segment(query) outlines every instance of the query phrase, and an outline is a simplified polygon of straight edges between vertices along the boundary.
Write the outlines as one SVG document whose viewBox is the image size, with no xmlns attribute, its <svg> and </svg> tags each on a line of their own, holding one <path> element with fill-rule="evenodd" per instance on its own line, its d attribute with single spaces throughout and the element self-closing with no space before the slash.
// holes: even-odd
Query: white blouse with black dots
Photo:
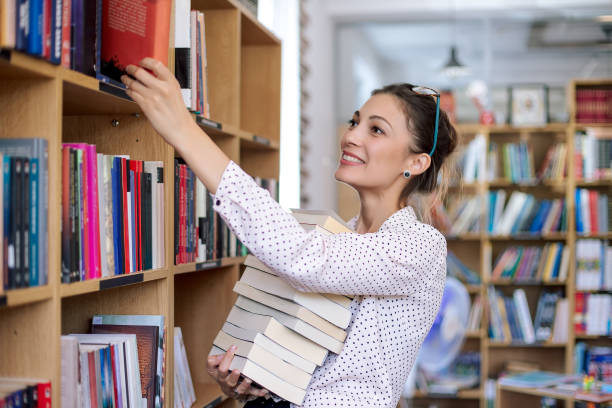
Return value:
<svg viewBox="0 0 612 408">
<path fill-rule="evenodd" d="M 374 234 L 343 233 L 326 236 L 315 230 L 306 232 L 293 217 L 271 198 L 267 190 L 261 188 L 235 162 L 230 162 L 224 171 L 216 193 L 213 197 L 214 208 L 251 252 L 299 291 L 356 295 L 350 307 L 352 316 L 343 350 L 339 355 L 330 354 L 322 366 L 317 368 L 308 387 L 303 407 L 380 407 L 395 408 L 416 355 L 438 312 L 445 283 L 447 246 L 445 238 L 433 227 L 418 221 L 412 207 L 406 207 L 392 214 Z M 354 229 L 358 217 L 349 220 L 349 226 Z"/>
</svg>

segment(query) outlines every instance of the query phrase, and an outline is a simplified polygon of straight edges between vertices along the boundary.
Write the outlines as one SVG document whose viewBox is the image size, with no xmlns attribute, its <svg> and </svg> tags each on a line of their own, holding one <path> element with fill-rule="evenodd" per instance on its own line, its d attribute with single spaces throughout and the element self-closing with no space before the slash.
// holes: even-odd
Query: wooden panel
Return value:
<svg viewBox="0 0 612 408">
<path fill-rule="evenodd" d="M 241 55 L 241 120 L 240 124 L 241 128 L 256 135 L 275 141 L 280 141 L 280 110 L 281 66 L 281 47 L 277 45 L 263 46 L 243 45 Z"/>
<path fill-rule="evenodd" d="M 234 285 L 238 278 L 238 266 L 230 266 L 229 267 L 197 273 L 179 275 L 175 277 L 174 288 L 175 288 L 174 305 L 175 318 L 174 324 L 182 329 L 188 360 L 194 383 L 210 384 L 215 381 L 207 374 L 206 365 L 207 357 L 212 345 L 213 339 L 221 328 L 236 298 L 232 291 Z"/>
<path fill-rule="evenodd" d="M 240 14 L 235 8 L 228 10 L 205 10 L 205 27 L 207 62 L 207 81 L 211 118 L 216 121 L 230 124 L 239 127 L 240 115 Z M 197 6 L 194 1 L 193 7 Z"/>
<path fill-rule="evenodd" d="M 141 314 L 162 315 L 166 316 L 166 325 L 168 329 L 168 279 L 163 279 L 145 283 L 106 290 L 84 295 L 66 298 L 62 300 L 62 334 L 77 333 L 86 333 L 90 332 L 92 316 L 98 314 Z"/>
<path fill-rule="evenodd" d="M 241 154 L 240 161 L 241 167 L 249 174 L 254 177 L 271 178 L 278 180 L 279 178 L 279 151 L 273 151 L 249 150 L 247 154 Z"/>
<path fill-rule="evenodd" d="M 250 12 L 245 10 L 242 14 L 242 43 L 249 45 L 273 45 L 280 44 L 280 40 L 273 34 L 255 18 L 251 14 Z"/>
</svg>

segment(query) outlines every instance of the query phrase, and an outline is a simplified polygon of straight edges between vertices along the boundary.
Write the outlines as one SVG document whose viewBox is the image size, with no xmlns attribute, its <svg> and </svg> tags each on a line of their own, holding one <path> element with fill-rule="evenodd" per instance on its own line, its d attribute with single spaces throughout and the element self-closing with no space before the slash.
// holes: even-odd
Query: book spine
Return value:
<svg viewBox="0 0 612 408">
<path fill-rule="evenodd" d="M 128 275 L 131 271 L 131 247 L 129 237 L 130 234 L 129 229 L 130 228 L 128 218 L 129 217 L 128 206 L 129 173 L 127 169 L 127 162 L 125 158 L 121 158 L 121 184 L 122 214 L 122 221 L 123 225 L 122 229 L 123 233 L 124 273 Z"/>
<path fill-rule="evenodd" d="M 66 68 L 71 68 L 71 20 L 72 0 L 63 0 L 62 5 L 62 35 L 61 48 L 61 65 Z"/>
<path fill-rule="evenodd" d="M 40 198 L 38 197 L 39 171 L 39 165 L 37 157 L 30 159 L 30 211 L 29 218 L 30 234 L 29 257 L 30 276 L 29 277 L 30 286 L 39 286 L 40 282 L 39 275 L 40 271 L 39 262 L 39 222 L 38 218 L 39 212 L 39 204 Z"/>
<path fill-rule="evenodd" d="M 21 287 L 22 271 L 22 243 L 22 218 L 21 214 L 23 207 L 19 204 L 23 202 L 22 190 L 23 186 L 23 171 L 22 169 L 23 163 L 21 158 L 14 158 L 14 172 L 11 177 L 14 181 L 15 190 L 11 197 L 11 204 L 12 208 L 11 215 L 15 220 L 13 231 L 14 263 L 14 269 L 12 274 L 10 287 L 13 288 Z"/>
<path fill-rule="evenodd" d="M 16 40 L 15 49 L 23 51 L 27 51 L 27 43 L 29 28 L 29 0 L 16 0 L 17 5 L 16 16 Z"/>
<path fill-rule="evenodd" d="M 179 253 L 180 227 L 179 207 L 180 203 L 179 194 L 180 174 L 179 165 L 177 160 L 175 158 L 174 165 L 174 226 L 174 249 L 175 263 L 176 265 L 180 264 Z"/>
<path fill-rule="evenodd" d="M 21 193 L 21 203 L 22 207 L 21 211 L 22 239 L 21 257 L 22 273 L 21 283 L 23 287 L 28 287 L 30 280 L 30 266 L 29 262 L 30 240 L 30 222 L 29 224 L 31 210 L 30 195 L 30 158 L 23 158 L 23 181 Z"/>
<path fill-rule="evenodd" d="M 93 273 L 94 278 L 99 278 L 102 276 L 101 271 L 101 253 L 99 216 L 100 210 L 98 190 L 98 176 L 97 153 L 95 145 L 87 145 L 86 149 L 88 157 L 88 167 L 89 179 L 88 198 L 90 213 L 90 224 L 91 228 L 90 235 L 91 239 L 90 252 L 93 256 L 92 263 L 94 274 Z"/>
<path fill-rule="evenodd" d="M 61 63 L 62 36 L 62 0 L 52 0 L 51 32 L 51 53 L 50 62 L 57 64 Z"/>
<path fill-rule="evenodd" d="M 42 32 L 43 10 L 43 0 L 29 0 L 29 23 L 28 21 L 29 31 L 27 37 L 27 52 L 37 56 L 42 56 L 42 49 L 43 41 Z"/>
<path fill-rule="evenodd" d="M 145 241 L 144 257 L 145 261 L 144 268 L 147 270 L 153 269 L 152 258 L 152 181 L 150 173 L 143 173 L 145 182 L 144 190 L 145 202 L 144 206 L 145 212 L 145 223 L 146 228 L 144 233 Z"/>
<path fill-rule="evenodd" d="M 13 190 L 11 184 L 15 182 L 11 180 L 11 157 L 7 155 L 3 155 L 2 163 L 3 175 L 3 217 L 4 221 L 3 230 L 3 265 L 3 289 L 6 289 L 10 288 L 9 270 L 14 269 L 14 258 L 9 256 L 9 250 L 13 251 L 9 244 L 12 239 L 11 235 L 12 225 L 14 221 L 10 215 Z"/>
</svg>

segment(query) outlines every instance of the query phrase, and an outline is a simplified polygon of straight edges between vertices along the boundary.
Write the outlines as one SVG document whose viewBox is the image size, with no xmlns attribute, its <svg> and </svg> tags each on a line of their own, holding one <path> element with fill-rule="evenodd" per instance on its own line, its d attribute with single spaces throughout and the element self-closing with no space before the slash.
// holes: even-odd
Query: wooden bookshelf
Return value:
<svg viewBox="0 0 612 408">
<path fill-rule="evenodd" d="M 49 151 L 49 248 L 49 285 L 8 291 L 0 295 L 0 376 L 16 376 L 48 378 L 52 381 L 53 405 L 60 406 L 60 335 L 74 332 L 88 333 L 93 314 L 162 314 L 166 320 L 165 404 L 171 407 L 173 399 L 173 326 L 181 326 L 197 398 L 194 408 L 238 405 L 232 400 L 228 400 L 206 372 L 206 359 L 214 338 L 236 298 L 231 289 L 238 278 L 244 257 L 226 258 L 208 262 L 173 265 L 174 231 L 174 150 L 157 135 L 137 106 L 119 89 L 108 89 L 96 79 L 11 50 L 0 50 L 0 138 L 41 137 L 47 139 Z M 160 269 L 63 285 L 60 279 L 61 143 L 76 141 L 95 143 L 100 154 L 128 154 L 137 160 L 155 160 L 164 162 L 165 202 L 165 266 Z M 211 119 L 193 117 L 228 156 L 252 176 L 279 179 L 281 56 L 281 43 L 236 0 L 192 0 L 192 8 L 204 11 L 206 20 L 206 41 Z M 170 55 L 175 54 L 170 43 Z"/>
</svg>

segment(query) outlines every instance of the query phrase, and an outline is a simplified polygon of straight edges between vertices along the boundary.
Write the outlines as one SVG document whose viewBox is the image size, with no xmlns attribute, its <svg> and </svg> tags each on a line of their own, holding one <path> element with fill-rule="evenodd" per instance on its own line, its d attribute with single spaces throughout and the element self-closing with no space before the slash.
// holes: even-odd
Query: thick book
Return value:
<svg viewBox="0 0 612 408">
<path fill-rule="evenodd" d="M 310 340 L 332 352 L 338 354 L 342 351 L 343 343 L 329 335 L 297 318 L 239 295 L 235 305 L 253 313 L 265 315 L 272 317 L 285 326 L 295 331 Z"/>
<path fill-rule="evenodd" d="M 242 274 L 241 281 L 257 289 L 292 301 L 308 309 L 314 313 L 341 328 L 346 329 L 350 323 L 351 317 L 351 312 L 345 308 L 320 294 L 314 293 L 300 292 L 278 277 L 248 266 Z"/>
<path fill-rule="evenodd" d="M 322 365 L 324 360 L 328 353 L 326 349 L 283 325 L 272 316 L 265 315 L 251 312 L 236 306 L 234 306 L 228 315 L 227 322 L 244 329 L 252 330 L 262 334 L 301 357 L 319 366 Z"/>
<path fill-rule="evenodd" d="M 333 233 L 352 232 L 352 231 L 345 221 L 334 212 L 330 210 L 315 210 L 295 209 L 291 209 L 292 215 L 302 224 L 307 224 L 318 225 L 327 230 Z"/>
<path fill-rule="evenodd" d="M 232 344 L 237 347 L 235 354 L 246 358 L 254 362 L 273 374 L 287 382 L 302 389 L 306 389 L 312 377 L 311 375 L 300 369 L 284 361 L 279 357 L 255 343 L 240 339 L 232 336 L 224 331 L 220 331 L 214 339 L 213 344 L 226 352 Z"/>
<path fill-rule="evenodd" d="M 241 356 L 234 356 L 229 370 L 239 370 L 241 374 L 257 383 L 271 392 L 286 400 L 295 404 L 301 405 L 305 396 L 306 391 L 285 381 L 271 373 L 255 363 Z M 224 354 L 222 349 L 213 346 L 210 355 Z"/>
<path fill-rule="evenodd" d="M 172 9 L 172 0 L 161 0 L 146 2 L 119 2 L 104 0 L 102 4 L 100 65 L 99 74 L 121 83 L 120 77 L 124 74 L 126 66 L 130 64 L 137 65 L 144 57 L 150 57 L 167 64 L 168 59 L 170 24 Z"/>
<path fill-rule="evenodd" d="M 342 342 L 346 339 L 347 332 L 312 312 L 308 309 L 296 303 L 255 288 L 241 281 L 235 283 L 233 291 L 240 295 L 300 319 Z"/>
<path fill-rule="evenodd" d="M 253 330 L 240 327 L 228 322 L 223 325 L 222 331 L 235 338 L 247 341 L 258 345 L 276 356 L 309 374 L 313 373 L 316 367 L 316 364 L 302 357 L 298 354 L 284 347 L 267 337 L 263 334 Z"/>
</svg>

